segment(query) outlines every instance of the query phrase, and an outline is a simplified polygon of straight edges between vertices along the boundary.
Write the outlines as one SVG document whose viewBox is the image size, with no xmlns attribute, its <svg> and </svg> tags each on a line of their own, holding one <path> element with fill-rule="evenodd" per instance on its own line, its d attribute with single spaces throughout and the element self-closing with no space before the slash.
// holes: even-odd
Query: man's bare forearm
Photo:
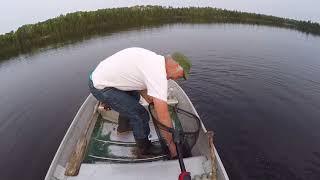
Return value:
<svg viewBox="0 0 320 180">
<path fill-rule="evenodd" d="M 152 97 L 147 94 L 147 90 L 140 90 L 139 92 L 142 97 L 149 103 L 153 102 L 153 97 Z"/>
<path fill-rule="evenodd" d="M 160 122 L 169 127 L 172 127 L 172 123 L 169 115 L 167 104 L 165 101 L 159 100 L 155 98 L 154 103 L 155 108 L 158 119 Z"/>
<path fill-rule="evenodd" d="M 153 98 L 153 100 L 156 112 L 157 117 L 159 121 L 163 124 L 168 127 L 173 127 L 171 119 L 169 114 L 168 107 L 167 103 L 166 102 L 156 98 Z M 171 133 L 165 131 L 161 131 L 161 133 L 164 137 L 167 142 L 168 145 L 172 156 L 176 156 L 176 148 L 174 143 L 173 142 Z"/>
</svg>

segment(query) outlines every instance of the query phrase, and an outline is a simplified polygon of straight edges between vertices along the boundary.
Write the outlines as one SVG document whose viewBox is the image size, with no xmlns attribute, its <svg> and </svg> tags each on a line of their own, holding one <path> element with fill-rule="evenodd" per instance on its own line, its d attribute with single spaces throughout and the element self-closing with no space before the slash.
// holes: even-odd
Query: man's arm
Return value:
<svg viewBox="0 0 320 180">
<path fill-rule="evenodd" d="M 157 117 L 158 120 L 163 124 L 168 127 L 173 127 L 171 119 L 169 114 L 168 107 L 167 103 L 164 101 L 153 97 L 153 100 Z M 161 133 L 165 139 L 169 147 L 170 153 L 171 151 L 171 156 L 173 157 L 177 155 L 176 148 L 176 147 L 173 141 L 171 133 L 161 130 Z"/>
<path fill-rule="evenodd" d="M 139 91 L 141 96 L 149 103 L 153 102 L 153 97 L 152 97 L 148 95 L 147 94 L 147 90 L 145 89 L 146 90 L 141 90 Z"/>
</svg>

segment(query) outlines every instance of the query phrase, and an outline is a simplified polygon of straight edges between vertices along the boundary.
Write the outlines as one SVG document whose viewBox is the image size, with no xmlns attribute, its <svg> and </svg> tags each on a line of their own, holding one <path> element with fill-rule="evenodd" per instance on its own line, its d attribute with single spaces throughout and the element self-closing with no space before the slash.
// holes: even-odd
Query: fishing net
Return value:
<svg viewBox="0 0 320 180">
<path fill-rule="evenodd" d="M 149 110 L 156 128 L 157 133 L 161 144 L 164 150 L 169 154 L 169 150 L 165 140 L 163 136 L 164 136 L 164 132 L 170 132 L 174 139 L 175 138 L 179 138 L 180 144 L 182 145 L 183 155 L 185 157 L 190 157 L 191 155 L 191 151 L 193 147 L 196 143 L 199 135 L 199 132 L 201 124 L 199 118 L 195 115 L 182 109 L 178 108 L 175 106 L 168 105 L 168 109 L 172 120 L 173 128 L 168 127 L 161 123 L 157 118 L 154 108 L 153 104 L 149 105 Z"/>
</svg>

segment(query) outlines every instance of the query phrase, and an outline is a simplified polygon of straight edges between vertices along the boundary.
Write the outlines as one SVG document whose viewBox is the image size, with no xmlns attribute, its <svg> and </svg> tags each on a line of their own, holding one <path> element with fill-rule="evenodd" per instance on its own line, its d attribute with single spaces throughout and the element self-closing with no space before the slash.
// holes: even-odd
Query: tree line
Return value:
<svg viewBox="0 0 320 180">
<path fill-rule="evenodd" d="M 162 25 L 172 23 L 235 23 L 273 26 L 292 29 L 314 35 L 320 35 L 320 24 L 308 21 L 301 21 L 290 19 L 258 14 L 233 11 L 207 7 L 203 8 L 189 7 L 191 8 L 178 8 L 155 6 L 135 6 L 131 7 L 106 9 L 102 9 L 95 11 L 69 13 L 65 15 L 61 15 L 55 18 L 34 24 L 23 25 L 15 31 L 0 35 L 0 60 L 7 59 L 18 55 L 36 50 L 43 47 L 54 46 L 68 42 L 90 37 L 91 35 L 101 34 L 134 28 Z"/>
</svg>

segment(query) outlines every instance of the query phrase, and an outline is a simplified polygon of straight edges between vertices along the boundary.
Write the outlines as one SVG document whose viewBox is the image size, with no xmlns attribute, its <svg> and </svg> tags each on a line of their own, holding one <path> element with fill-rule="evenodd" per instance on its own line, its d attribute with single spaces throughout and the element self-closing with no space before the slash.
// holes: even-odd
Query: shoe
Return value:
<svg viewBox="0 0 320 180">
<path fill-rule="evenodd" d="M 150 140 L 147 138 L 143 139 L 136 139 L 136 141 L 138 148 L 138 156 L 142 157 L 157 156 L 162 155 L 163 153 L 163 151 L 160 145 L 159 146 L 152 144 Z"/>
<path fill-rule="evenodd" d="M 129 120 L 125 118 L 121 117 L 119 117 L 118 122 L 117 133 L 120 134 L 125 134 L 130 132 L 131 130 L 132 132 L 132 128 L 129 123 Z"/>
</svg>

